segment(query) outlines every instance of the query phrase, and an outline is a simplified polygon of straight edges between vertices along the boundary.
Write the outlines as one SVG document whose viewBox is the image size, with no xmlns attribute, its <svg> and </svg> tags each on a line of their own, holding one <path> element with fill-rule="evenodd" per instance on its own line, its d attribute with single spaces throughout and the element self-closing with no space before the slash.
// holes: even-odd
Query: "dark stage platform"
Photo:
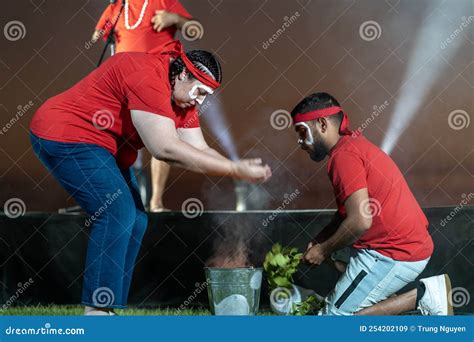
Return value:
<svg viewBox="0 0 474 342">
<path fill-rule="evenodd" d="M 265 254 L 275 242 L 304 249 L 311 238 L 328 223 L 333 213 L 330 209 L 277 212 L 271 211 L 225 212 L 204 212 L 196 218 L 187 218 L 180 212 L 150 214 L 150 222 L 139 257 L 133 280 L 129 304 L 140 306 L 179 306 L 192 295 L 197 293 L 196 289 L 204 280 L 203 265 L 212 255 L 216 245 L 226 236 L 230 250 L 235 246 L 237 237 L 246 237 L 249 248 L 249 260 L 259 267 Z M 83 268 L 87 241 L 90 227 L 85 227 L 86 215 L 62 215 L 54 213 L 29 213 L 13 220 L 0 213 L 0 302 L 5 303 L 31 278 L 34 282 L 18 296 L 13 305 L 50 304 L 78 304 L 80 300 Z M 435 243 L 435 250 L 432 258 L 421 277 L 444 273 L 449 273 L 453 287 L 468 294 L 474 293 L 473 263 L 474 219 L 474 206 L 460 208 L 450 207 L 428 208 L 424 210 L 430 222 L 430 230 Z M 334 285 L 339 274 L 326 264 L 319 267 L 302 267 L 295 280 L 298 285 L 314 289 L 324 296 Z M 467 304 L 455 308 L 456 314 L 474 312 L 473 300 L 469 300 Z M 201 291 L 191 305 L 208 305 L 206 291 Z M 268 304 L 268 295 L 265 286 L 262 293 L 262 305 Z"/>
</svg>

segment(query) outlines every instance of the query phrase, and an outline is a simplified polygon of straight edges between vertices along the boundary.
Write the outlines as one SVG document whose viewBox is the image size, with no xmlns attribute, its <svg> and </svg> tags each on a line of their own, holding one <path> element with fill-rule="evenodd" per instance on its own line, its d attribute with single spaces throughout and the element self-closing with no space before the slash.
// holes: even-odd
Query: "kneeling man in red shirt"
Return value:
<svg viewBox="0 0 474 342">
<path fill-rule="evenodd" d="M 315 93 L 303 99 L 291 112 L 295 129 L 299 136 L 298 142 L 314 161 L 319 162 L 328 157 L 328 174 L 333 187 L 338 209 L 331 223 L 309 243 L 304 256 L 305 261 L 318 265 L 327 259 L 332 259 L 339 270 L 343 272 L 334 289 L 325 299 L 326 304 L 320 315 L 350 315 L 354 314 L 393 315 L 412 310 L 419 309 L 424 315 L 452 315 L 452 303 L 450 299 L 451 286 L 447 273 L 419 280 L 415 289 L 397 296 L 393 295 L 418 277 L 425 268 L 433 252 L 433 242 L 428 230 L 428 221 L 408 186 L 400 170 L 390 157 L 360 134 L 349 130 L 349 120 L 337 100 L 327 93 Z"/>
</svg>

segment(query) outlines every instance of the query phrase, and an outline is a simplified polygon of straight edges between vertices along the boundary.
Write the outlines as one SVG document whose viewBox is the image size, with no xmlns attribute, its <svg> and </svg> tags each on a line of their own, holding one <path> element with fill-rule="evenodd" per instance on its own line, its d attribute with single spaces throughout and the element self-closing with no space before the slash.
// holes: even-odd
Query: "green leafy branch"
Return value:
<svg viewBox="0 0 474 342">
<path fill-rule="evenodd" d="M 296 272 L 301 260 L 303 254 L 298 252 L 297 248 L 282 247 L 281 245 L 277 243 L 272 248 L 266 255 L 264 263 L 264 268 L 266 272 L 269 286 L 269 289 L 272 290 L 278 287 L 291 288 L 293 281 L 293 274 Z"/>
<path fill-rule="evenodd" d="M 273 248 L 266 255 L 265 260 L 263 265 L 265 270 L 270 291 L 280 287 L 291 289 L 293 282 L 293 276 L 302 260 L 303 253 L 300 253 L 297 248 L 287 247 L 283 247 L 277 243 L 271 247 Z M 300 303 L 294 303 L 292 309 L 291 314 L 300 316 L 305 315 L 315 315 L 324 306 L 324 302 L 319 301 L 315 296 L 309 296 L 306 300 Z"/>
<path fill-rule="evenodd" d="M 311 315 L 317 315 L 318 312 L 323 308 L 325 303 L 323 301 L 319 301 L 316 296 L 312 295 L 308 296 L 303 302 L 299 303 L 294 303 L 292 309 L 292 315 L 298 316 Z"/>
</svg>

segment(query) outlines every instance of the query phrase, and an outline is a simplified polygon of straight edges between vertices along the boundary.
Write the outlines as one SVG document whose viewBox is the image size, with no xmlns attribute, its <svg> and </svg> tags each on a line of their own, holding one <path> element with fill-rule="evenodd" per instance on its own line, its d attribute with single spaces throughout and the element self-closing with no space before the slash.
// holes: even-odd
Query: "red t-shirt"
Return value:
<svg viewBox="0 0 474 342">
<path fill-rule="evenodd" d="M 49 99 L 36 111 L 30 125 L 31 132 L 44 139 L 62 142 L 82 142 L 96 144 L 107 149 L 115 156 L 120 167 L 125 168 L 133 164 L 137 155 L 137 150 L 144 146 L 132 122 L 130 110 L 143 110 L 170 118 L 175 122 L 175 127 L 193 128 L 199 126 L 199 117 L 196 107 L 192 107 L 187 110 L 183 110 L 173 104 L 171 100 L 172 91 L 168 76 L 170 60 L 168 57 L 140 52 L 123 52 L 115 55 L 108 59 L 99 67 L 71 88 L 60 94 Z"/>
<path fill-rule="evenodd" d="M 395 260 L 404 261 L 419 261 L 430 257 L 433 251 L 433 242 L 428 230 L 428 221 L 409 188 L 400 170 L 390 157 L 361 135 L 356 137 L 350 136 L 343 136 L 329 154 L 328 173 L 333 186 L 339 213 L 345 218 L 344 202 L 351 194 L 360 189 L 367 188 L 372 210 L 372 226 L 354 243 L 352 247 L 372 249 Z"/>
<path fill-rule="evenodd" d="M 135 29 L 130 30 L 125 27 L 125 8 L 121 13 L 115 29 L 116 35 L 116 52 L 123 52 L 134 51 L 143 52 L 147 52 L 154 48 L 165 44 L 173 39 L 177 29 L 174 25 L 167 28 L 160 32 L 154 31 L 151 21 L 157 10 L 164 10 L 177 14 L 183 17 L 191 19 L 192 17 L 186 10 L 178 0 L 148 0 L 148 4 L 145 10 L 143 18 L 140 24 Z M 122 5 L 122 0 L 118 0 L 116 3 L 108 6 L 103 13 L 96 26 L 96 30 L 104 29 L 108 32 L 115 21 Z M 129 0 L 129 25 L 132 26 L 138 21 L 144 4 L 144 0 Z"/>
</svg>

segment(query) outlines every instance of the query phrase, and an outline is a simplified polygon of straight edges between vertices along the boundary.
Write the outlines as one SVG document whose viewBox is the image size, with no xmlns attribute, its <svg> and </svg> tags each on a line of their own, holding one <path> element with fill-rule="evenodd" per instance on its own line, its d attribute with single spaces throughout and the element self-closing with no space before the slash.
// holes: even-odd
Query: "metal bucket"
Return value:
<svg viewBox="0 0 474 342">
<path fill-rule="evenodd" d="M 262 268 L 252 268 L 205 268 L 205 273 L 208 286 L 208 293 L 211 311 L 215 315 L 256 315 L 258 311 L 262 279 Z"/>
</svg>

